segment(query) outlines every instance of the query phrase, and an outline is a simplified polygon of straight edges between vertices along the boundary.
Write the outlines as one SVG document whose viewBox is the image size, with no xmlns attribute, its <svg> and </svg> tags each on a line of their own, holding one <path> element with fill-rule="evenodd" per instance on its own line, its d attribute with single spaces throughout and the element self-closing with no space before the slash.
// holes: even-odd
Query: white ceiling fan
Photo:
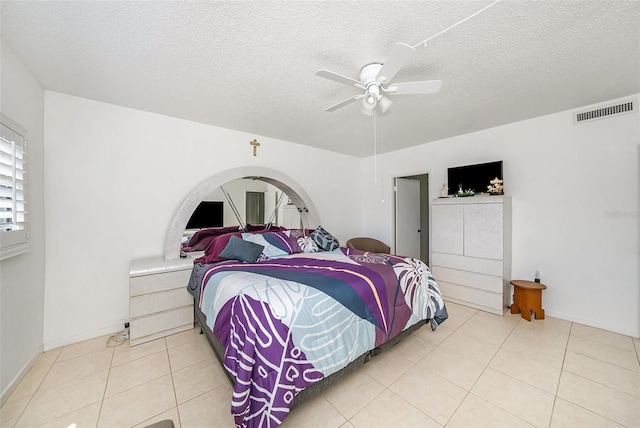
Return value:
<svg viewBox="0 0 640 428">
<path fill-rule="evenodd" d="M 365 65 L 360 71 L 359 81 L 324 69 L 318 70 L 315 74 L 322 77 L 364 90 L 364 93 L 359 94 L 338 103 L 324 110 L 333 111 L 358 100 L 362 100 L 362 113 L 370 116 L 374 114 L 374 110 L 378 107 L 379 113 L 384 114 L 388 111 L 392 101 L 385 95 L 426 94 L 438 93 L 443 81 L 438 80 L 395 83 L 390 83 L 393 78 L 408 62 L 415 55 L 415 48 L 399 42 L 393 49 L 387 60 L 383 63 L 373 63 Z"/>
</svg>

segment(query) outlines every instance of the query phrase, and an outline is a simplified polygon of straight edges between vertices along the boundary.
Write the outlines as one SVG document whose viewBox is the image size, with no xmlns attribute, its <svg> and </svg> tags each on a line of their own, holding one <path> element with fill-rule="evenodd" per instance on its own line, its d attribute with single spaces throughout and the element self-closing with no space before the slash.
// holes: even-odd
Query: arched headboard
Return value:
<svg viewBox="0 0 640 428">
<path fill-rule="evenodd" d="M 286 194 L 300 211 L 300 217 L 304 228 L 315 228 L 320 224 L 319 217 L 311 199 L 297 183 L 289 177 L 275 170 L 266 167 L 249 166 L 240 167 L 220 172 L 201 183 L 188 194 L 181 204 L 168 229 L 165 240 L 164 251 L 164 259 L 179 259 L 181 241 L 187 222 L 198 205 L 205 197 L 220 186 L 237 179 L 254 177 L 270 184 L 278 188 Z"/>
</svg>

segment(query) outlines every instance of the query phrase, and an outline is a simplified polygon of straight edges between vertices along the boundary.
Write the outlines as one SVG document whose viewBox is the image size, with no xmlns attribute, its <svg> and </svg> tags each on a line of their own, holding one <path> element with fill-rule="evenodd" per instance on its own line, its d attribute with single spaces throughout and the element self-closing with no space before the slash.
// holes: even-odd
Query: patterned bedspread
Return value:
<svg viewBox="0 0 640 428">
<path fill-rule="evenodd" d="M 232 412 L 238 427 L 277 427 L 287 415 L 297 393 L 306 387 L 343 368 L 348 364 L 421 320 L 430 320 L 433 329 L 448 317 L 440 292 L 426 264 L 416 259 L 339 248 L 333 251 L 306 254 L 300 253 L 256 263 L 229 261 L 207 265 L 195 264 L 189 288 L 201 310 L 207 317 L 207 323 L 226 350 L 224 365 L 236 380 L 232 400 Z"/>
</svg>

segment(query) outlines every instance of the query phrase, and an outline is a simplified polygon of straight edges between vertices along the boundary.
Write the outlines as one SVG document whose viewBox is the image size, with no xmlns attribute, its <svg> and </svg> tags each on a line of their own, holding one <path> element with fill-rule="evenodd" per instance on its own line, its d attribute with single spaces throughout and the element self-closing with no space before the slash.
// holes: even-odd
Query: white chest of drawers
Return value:
<svg viewBox="0 0 640 428">
<path fill-rule="evenodd" d="M 194 321 L 193 298 L 187 290 L 187 286 L 193 265 L 192 258 L 166 260 L 160 257 L 145 259 L 133 260 L 130 265 L 130 303 L 129 307 L 130 323 L 130 345 L 132 346 L 193 328 Z"/>
<path fill-rule="evenodd" d="M 479 197 L 434 199 L 432 203 L 431 256 L 432 272 L 444 297 L 454 302 L 501 315 L 507 310 L 510 300 L 511 250 L 511 198 L 506 196 L 477 196 Z"/>
</svg>

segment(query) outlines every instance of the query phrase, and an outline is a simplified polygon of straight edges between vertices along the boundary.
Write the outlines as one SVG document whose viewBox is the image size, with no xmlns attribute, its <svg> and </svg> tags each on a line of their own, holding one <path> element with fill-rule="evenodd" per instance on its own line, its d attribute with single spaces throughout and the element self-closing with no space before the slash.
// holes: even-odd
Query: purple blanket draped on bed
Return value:
<svg viewBox="0 0 640 428">
<path fill-rule="evenodd" d="M 416 259 L 369 253 L 351 249 L 341 248 L 331 252 L 292 255 L 257 263 L 230 261 L 209 265 L 196 265 L 189 287 L 214 333 L 226 350 L 224 365 L 235 379 L 232 408 L 237 427 L 276 427 L 286 417 L 297 393 L 306 387 L 339 370 L 361 355 L 382 344 L 420 320 L 432 320 L 432 329 L 447 318 L 447 313 L 440 293 L 426 265 Z"/>
</svg>

